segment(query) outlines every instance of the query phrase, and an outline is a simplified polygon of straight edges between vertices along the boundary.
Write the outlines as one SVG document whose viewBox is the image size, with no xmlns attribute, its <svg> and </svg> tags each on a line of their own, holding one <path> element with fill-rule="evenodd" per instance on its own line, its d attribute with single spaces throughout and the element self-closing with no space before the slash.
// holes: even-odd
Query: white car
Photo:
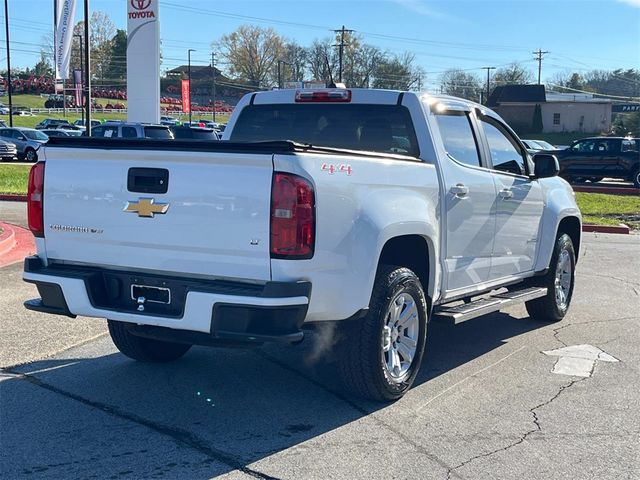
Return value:
<svg viewBox="0 0 640 480">
<path fill-rule="evenodd" d="M 178 359 L 194 344 L 251 346 L 265 342 L 297 343 L 303 340 L 308 327 L 328 324 L 344 383 L 356 394 L 383 402 L 401 397 L 413 384 L 423 359 L 429 319 L 456 324 L 524 301 L 531 317 L 547 323 L 563 319 L 571 302 L 581 235 L 581 216 L 570 185 L 558 176 L 558 161 L 550 154 L 530 156 L 514 132 L 494 112 L 479 104 L 451 97 L 393 91 L 336 89 L 281 90 L 248 94 L 235 108 L 221 143 L 97 138 L 53 139 L 45 148 L 45 160 L 32 168 L 29 184 L 29 224 L 37 240 L 38 256 L 26 258 L 24 279 L 37 285 L 41 297 L 25 303 L 30 310 L 64 315 L 106 318 L 114 344 L 126 355 L 136 360 L 161 362 Z"/>
</svg>

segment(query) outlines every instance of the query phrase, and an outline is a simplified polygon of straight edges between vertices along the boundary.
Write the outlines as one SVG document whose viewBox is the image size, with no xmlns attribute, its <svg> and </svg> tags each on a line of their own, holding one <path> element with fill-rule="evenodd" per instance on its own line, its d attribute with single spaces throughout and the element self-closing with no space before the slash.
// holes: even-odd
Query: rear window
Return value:
<svg viewBox="0 0 640 480">
<path fill-rule="evenodd" d="M 179 139 L 186 139 L 209 140 L 218 140 L 217 135 L 211 130 L 204 130 L 184 128 L 177 128 L 173 130 L 174 138 Z"/>
<path fill-rule="evenodd" d="M 144 128 L 145 136 L 146 138 L 161 139 L 173 139 L 172 135 L 168 128 L 156 127 L 152 127 L 146 126 Z"/>
<path fill-rule="evenodd" d="M 230 137 L 230 141 L 261 141 L 288 140 L 322 146 L 418 156 L 419 150 L 409 111 L 403 106 L 395 105 L 337 104 L 271 104 L 269 105 L 249 105 L 243 109 L 234 127 Z"/>
</svg>

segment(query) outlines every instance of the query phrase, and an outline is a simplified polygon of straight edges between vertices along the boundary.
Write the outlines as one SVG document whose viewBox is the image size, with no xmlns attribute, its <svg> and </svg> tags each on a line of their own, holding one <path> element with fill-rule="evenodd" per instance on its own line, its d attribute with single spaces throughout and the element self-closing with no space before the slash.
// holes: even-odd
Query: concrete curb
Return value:
<svg viewBox="0 0 640 480">
<path fill-rule="evenodd" d="M 12 232 L 14 237 L 14 241 L 10 248 L 5 250 L 4 245 L 0 246 L 0 268 L 10 265 L 17 262 L 23 261 L 26 256 L 36 253 L 35 239 L 29 230 L 15 225 L 4 223 L 0 223 L 0 224 L 4 230 Z"/>
<path fill-rule="evenodd" d="M 17 201 L 26 202 L 27 200 L 27 195 L 11 194 L 0 194 L 0 201 Z"/>
<path fill-rule="evenodd" d="M 1 256 L 9 252 L 16 244 L 15 231 L 11 225 L 4 223 L 0 222 L 0 228 L 4 231 L 0 235 L 0 256 Z"/>
<path fill-rule="evenodd" d="M 623 224 L 619 224 L 618 226 L 606 225 L 584 224 L 583 223 L 582 230 L 584 232 L 612 233 L 615 234 L 630 234 L 630 229 L 627 225 Z"/>
<path fill-rule="evenodd" d="M 615 195 L 640 195 L 640 189 L 629 187 L 609 187 L 587 186 L 582 186 L 572 185 L 572 187 L 575 192 L 592 193 L 597 193 Z"/>
</svg>

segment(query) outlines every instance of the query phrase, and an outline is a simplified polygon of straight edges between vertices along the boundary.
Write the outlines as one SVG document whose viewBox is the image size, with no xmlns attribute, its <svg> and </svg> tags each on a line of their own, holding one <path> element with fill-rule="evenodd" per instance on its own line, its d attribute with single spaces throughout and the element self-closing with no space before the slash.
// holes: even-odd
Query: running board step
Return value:
<svg viewBox="0 0 640 480">
<path fill-rule="evenodd" d="M 532 287 L 528 288 L 496 294 L 467 303 L 454 306 L 450 306 L 444 305 L 435 307 L 431 319 L 440 323 L 456 324 L 484 315 L 500 310 L 509 306 L 542 297 L 547 294 L 547 288 L 541 287 Z"/>
</svg>

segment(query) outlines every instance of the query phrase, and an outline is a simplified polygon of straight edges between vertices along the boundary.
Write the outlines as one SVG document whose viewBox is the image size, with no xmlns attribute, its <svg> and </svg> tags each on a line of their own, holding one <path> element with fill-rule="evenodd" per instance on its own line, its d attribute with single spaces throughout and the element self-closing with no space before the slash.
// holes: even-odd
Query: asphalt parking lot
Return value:
<svg viewBox="0 0 640 480">
<path fill-rule="evenodd" d="M 37 295 L 34 286 L 22 283 L 19 263 L 0 270 L 0 478 L 168 478 L 276 478 L 449 479 L 638 479 L 640 470 L 640 235 L 585 234 L 572 309 L 562 322 L 550 325 L 531 321 L 521 306 L 453 327 L 431 324 L 425 362 L 415 387 L 400 401 L 383 406 L 344 396 L 335 380 L 335 367 L 329 352 L 320 352 L 313 336 L 295 347 L 269 346 L 253 350 L 193 348 L 183 359 L 172 364 L 151 365 L 132 362 L 117 352 L 107 334 L 104 320 L 57 317 L 26 311 L 21 302 Z M 620 362 L 595 361 L 590 378 L 551 373 L 558 358 L 541 352 L 584 343 L 597 347 Z M 20 224 L 22 214 L 19 205 L 2 209 L 2 220 Z"/>
</svg>

